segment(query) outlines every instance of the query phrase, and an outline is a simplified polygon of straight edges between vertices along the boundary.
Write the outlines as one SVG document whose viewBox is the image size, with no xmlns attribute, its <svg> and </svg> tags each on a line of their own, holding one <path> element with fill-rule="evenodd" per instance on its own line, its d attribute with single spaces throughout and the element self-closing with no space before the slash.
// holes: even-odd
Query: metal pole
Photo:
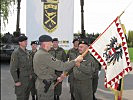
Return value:
<svg viewBox="0 0 133 100">
<path fill-rule="evenodd" d="M 17 0 L 17 17 L 16 28 L 16 32 L 20 32 L 19 23 L 20 25 L 20 6 L 21 0 Z"/>
<path fill-rule="evenodd" d="M 83 38 L 87 37 L 85 36 L 84 23 L 84 7 L 83 9 L 84 5 L 84 0 L 80 0 L 81 10 L 81 36 L 79 37 Z"/>
</svg>

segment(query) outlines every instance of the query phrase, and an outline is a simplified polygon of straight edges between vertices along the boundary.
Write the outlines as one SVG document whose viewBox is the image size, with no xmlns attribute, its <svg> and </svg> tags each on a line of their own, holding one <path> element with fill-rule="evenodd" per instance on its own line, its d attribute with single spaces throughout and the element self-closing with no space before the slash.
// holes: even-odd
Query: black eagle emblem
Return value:
<svg viewBox="0 0 133 100">
<path fill-rule="evenodd" d="M 110 44 L 107 44 L 105 50 L 104 51 L 106 52 L 103 53 L 103 57 L 107 58 L 104 60 L 106 60 L 108 65 L 110 65 L 112 62 L 113 66 L 117 60 L 118 63 L 120 58 L 122 59 L 122 54 L 123 54 L 122 50 L 122 46 L 120 42 L 119 44 L 116 37 L 113 37 L 112 39 L 111 37 Z"/>
</svg>

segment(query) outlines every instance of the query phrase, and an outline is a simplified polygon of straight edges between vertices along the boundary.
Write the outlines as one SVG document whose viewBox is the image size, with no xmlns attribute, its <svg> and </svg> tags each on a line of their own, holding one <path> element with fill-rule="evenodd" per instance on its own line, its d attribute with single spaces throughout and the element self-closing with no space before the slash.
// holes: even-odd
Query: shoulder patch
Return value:
<svg viewBox="0 0 133 100">
<path fill-rule="evenodd" d="M 51 58 L 53 59 L 51 60 L 56 61 L 56 58 L 54 57 Z"/>
<path fill-rule="evenodd" d="M 13 57 L 11 60 L 13 63 L 15 61 Z"/>
</svg>

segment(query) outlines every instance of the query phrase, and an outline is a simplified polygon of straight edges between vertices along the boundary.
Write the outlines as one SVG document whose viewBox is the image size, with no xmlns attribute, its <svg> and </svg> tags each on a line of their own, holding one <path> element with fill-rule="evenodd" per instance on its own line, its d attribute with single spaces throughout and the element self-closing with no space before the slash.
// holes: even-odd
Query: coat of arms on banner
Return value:
<svg viewBox="0 0 133 100">
<path fill-rule="evenodd" d="M 57 17 L 58 13 L 58 0 L 42 0 L 43 3 L 44 1 L 43 8 L 43 24 L 44 28 L 47 32 L 51 33 L 57 29 L 57 25 L 58 15 Z"/>
<path fill-rule="evenodd" d="M 122 59 L 122 55 L 123 51 L 122 53 L 122 47 L 120 42 L 119 44 L 116 37 L 112 37 L 114 38 L 111 38 L 110 43 L 106 45 L 106 47 L 104 51 L 106 52 L 103 53 L 103 57 L 105 57 L 108 65 L 112 63 L 114 65 L 116 61 L 119 62 L 119 59 Z"/>
<path fill-rule="evenodd" d="M 127 45 L 125 35 L 121 25 L 119 17 L 117 17 L 106 29 L 94 42 L 90 45 L 89 50 L 96 59 L 98 60 L 105 70 L 105 87 L 109 88 L 110 87 L 117 89 L 118 85 L 119 82 L 122 77 L 132 70 L 132 66 L 131 66 L 129 57 Z"/>
</svg>

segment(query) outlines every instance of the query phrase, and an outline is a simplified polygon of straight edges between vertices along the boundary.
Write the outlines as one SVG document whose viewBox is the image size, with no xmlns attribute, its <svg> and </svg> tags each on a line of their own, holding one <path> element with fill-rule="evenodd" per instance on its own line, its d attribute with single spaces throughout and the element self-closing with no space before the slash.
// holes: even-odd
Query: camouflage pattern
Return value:
<svg viewBox="0 0 133 100">
<path fill-rule="evenodd" d="M 44 86 L 45 86 L 42 81 L 45 79 L 48 80 L 52 80 L 50 81 L 56 80 L 57 76 L 55 73 L 55 70 L 62 71 L 68 70 L 72 68 L 73 66 L 74 68 L 75 62 L 76 61 L 65 62 L 67 63 L 65 63 L 61 61 L 56 59 L 44 49 L 42 48 L 40 48 L 36 53 L 34 56 L 33 63 L 33 65 L 35 73 L 37 76 L 36 86 L 37 90 L 38 100 L 54 100 L 54 92 L 53 87 L 54 83 L 52 83 L 47 93 L 44 93 Z"/>
<path fill-rule="evenodd" d="M 10 66 L 10 68 L 11 66 L 10 71 L 15 83 L 17 82 L 21 82 L 22 85 L 20 86 L 15 86 L 15 93 L 17 97 L 17 100 L 29 100 L 29 96 L 31 88 L 31 80 L 30 76 L 32 75 L 32 68 L 30 56 L 29 52 L 26 50 L 27 51 L 22 50 L 20 47 L 14 51 L 11 56 Z M 18 74 L 18 70 L 19 68 L 19 72 Z"/>
<path fill-rule="evenodd" d="M 51 48 L 51 50 L 49 52 L 52 56 L 59 60 L 63 61 L 63 62 L 67 61 L 67 59 L 66 54 L 64 49 L 60 47 L 56 48 L 58 49 Z M 55 88 L 54 94 L 60 96 L 62 91 L 62 82 L 60 82 Z M 59 71 L 55 70 L 55 74 L 59 77 L 62 73 L 62 71 Z"/>
</svg>

